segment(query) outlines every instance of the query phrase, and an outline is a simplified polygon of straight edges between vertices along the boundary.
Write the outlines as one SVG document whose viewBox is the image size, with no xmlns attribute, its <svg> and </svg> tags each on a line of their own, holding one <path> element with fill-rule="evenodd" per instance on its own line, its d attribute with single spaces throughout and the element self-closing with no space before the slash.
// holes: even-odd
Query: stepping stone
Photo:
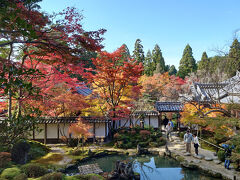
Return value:
<svg viewBox="0 0 240 180">
<path fill-rule="evenodd" d="M 205 157 L 204 159 L 207 161 L 211 161 L 214 160 L 210 157 Z"/>
<path fill-rule="evenodd" d="M 194 161 L 192 162 L 197 164 L 201 162 L 200 160 L 192 160 Z"/>
<path fill-rule="evenodd" d="M 203 159 L 205 157 L 202 155 L 196 155 L 195 153 L 194 157 L 198 159 Z"/>
<path fill-rule="evenodd" d="M 183 154 L 187 152 L 184 150 L 182 150 L 181 153 L 183 153 Z"/>
<path fill-rule="evenodd" d="M 222 162 L 219 160 L 213 160 L 215 164 L 220 164 Z"/>
<path fill-rule="evenodd" d="M 214 155 L 213 160 L 218 160 L 218 158 L 219 157 L 215 156 Z"/>
<path fill-rule="evenodd" d="M 184 156 L 191 156 L 191 154 L 187 152 L 188 153 L 184 153 Z"/>
</svg>

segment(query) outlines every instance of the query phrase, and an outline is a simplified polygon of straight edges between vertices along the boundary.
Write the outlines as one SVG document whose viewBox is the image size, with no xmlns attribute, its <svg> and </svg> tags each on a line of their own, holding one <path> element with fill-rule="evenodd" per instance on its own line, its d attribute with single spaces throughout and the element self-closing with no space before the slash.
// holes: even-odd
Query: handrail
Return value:
<svg viewBox="0 0 240 180">
<path fill-rule="evenodd" d="M 225 149 L 216 145 L 205 140 L 201 138 L 198 138 L 201 140 L 219 149 L 224 150 L 225 150 Z"/>
</svg>

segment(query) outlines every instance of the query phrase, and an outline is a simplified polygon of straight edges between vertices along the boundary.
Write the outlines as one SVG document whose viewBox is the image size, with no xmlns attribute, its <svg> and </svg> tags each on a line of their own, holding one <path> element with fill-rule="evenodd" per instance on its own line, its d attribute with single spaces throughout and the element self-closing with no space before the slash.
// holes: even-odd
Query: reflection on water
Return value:
<svg viewBox="0 0 240 180">
<path fill-rule="evenodd" d="M 113 156 L 109 156 L 101 158 L 96 158 L 81 164 L 81 165 L 85 164 L 98 163 L 102 170 L 106 172 L 110 172 L 114 170 L 115 164 L 117 160 L 121 160 L 132 161 L 134 165 L 134 171 L 140 173 L 141 179 L 142 180 L 197 180 L 217 180 L 214 178 L 212 178 L 204 175 L 199 172 L 201 171 L 191 170 L 181 168 L 180 164 L 176 161 L 174 159 L 156 156 L 149 156 L 131 157 L 123 155 L 115 155 Z"/>
</svg>

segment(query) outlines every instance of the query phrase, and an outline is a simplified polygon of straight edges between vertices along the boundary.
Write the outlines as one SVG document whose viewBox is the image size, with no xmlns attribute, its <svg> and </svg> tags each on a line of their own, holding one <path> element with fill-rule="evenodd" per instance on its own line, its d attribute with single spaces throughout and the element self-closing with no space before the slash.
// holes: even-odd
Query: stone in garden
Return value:
<svg viewBox="0 0 240 180">
<path fill-rule="evenodd" d="M 184 156 L 191 156 L 191 154 L 187 152 L 188 153 L 184 153 Z"/>
<path fill-rule="evenodd" d="M 215 160 L 217 159 L 213 160 L 215 164 L 220 164 L 222 162 L 219 160 Z"/>
<path fill-rule="evenodd" d="M 201 162 L 200 160 L 195 160 L 197 159 L 193 160 L 193 163 L 197 164 Z"/>
<path fill-rule="evenodd" d="M 195 158 L 199 159 L 203 159 L 205 157 L 202 155 L 194 155 Z"/>
<path fill-rule="evenodd" d="M 207 161 L 212 161 L 214 159 L 210 157 L 208 157 L 203 158 Z"/>
</svg>

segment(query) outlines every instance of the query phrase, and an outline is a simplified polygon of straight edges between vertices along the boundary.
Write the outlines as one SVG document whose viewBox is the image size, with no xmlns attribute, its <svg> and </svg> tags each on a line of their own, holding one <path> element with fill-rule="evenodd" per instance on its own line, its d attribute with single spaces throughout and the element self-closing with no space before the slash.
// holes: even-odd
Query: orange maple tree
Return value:
<svg viewBox="0 0 240 180">
<path fill-rule="evenodd" d="M 133 104 L 131 102 L 139 96 L 141 87 L 138 83 L 138 79 L 139 79 L 143 70 L 143 66 L 141 63 L 139 64 L 133 59 L 127 58 L 129 59 L 122 59 L 125 52 L 124 45 L 114 52 L 112 53 L 105 52 L 101 52 L 98 57 L 92 60 L 94 65 L 95 65 L 96 69 L 88 69 L 89 73 L 85 76 L 91 85 L 93 89 L 93 95 L 98 98 L 102 100 L 102 105 L 106 107 L 107 114 L 114 120 L 122 118 L 127 116 L 130 112 L 130 108 Z"/>
<path fill-rule="evenodd" d="M 186 82 L 182 79 L 173 75 L 171 76 L 167 73 L 162 73 L 164 74 L 157 73 L 159 74 L 153 74 L 155 75 L 149 77 L 145 75 L 141 78 L 141 82 L 143 87 L 142 89 L 142 93 L 144 94 L 148 94 L 154 101 L 161 100 L 165 101 L 168 100 L 176 100 L 179 98 L 180 94 L 184 92 L 184 86 Z"/>
<path fill-rule="evenodd" d="M 84 142 L 83 141 L 88 138 L 88 137 L 92 135 L 89 131 L 91 128 L 92 127 L 88 124 L 84 123 L 81 119 L 82 118 L 79 118 L 77 123 L 74 123 L 70 125 L 69 129 L 69 133 L 72 133 L 73 136 L 78 139 L 78 147 L 81 139 L 82 141 L 82 146 Z M 83 146 L 82 147 L 83 149 Z"/>
</svg>

